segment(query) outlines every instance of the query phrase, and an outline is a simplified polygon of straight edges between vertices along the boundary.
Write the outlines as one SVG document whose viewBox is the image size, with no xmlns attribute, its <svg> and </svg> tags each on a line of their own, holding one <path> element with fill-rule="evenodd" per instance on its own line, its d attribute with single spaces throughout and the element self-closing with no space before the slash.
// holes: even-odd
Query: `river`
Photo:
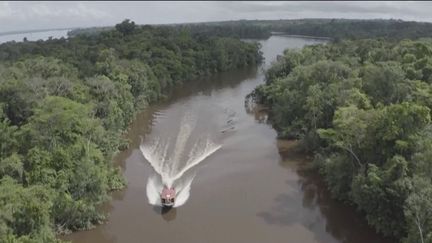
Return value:
<svg viewBox="0 0 432 243">
<path fill-rule="evenodd" d="M 382 238 L 371 229 L 363 218 L 350 207 L 332 199 L 319 176 L 302 168 L 311 159 L 295 150 L 295 142 L 277 139 L 277 134 L 267 120 L 265 111 L 250 106 L 245 100 L 245 96 L 251 92 L 256 86 L 264 82 L 263 68 L 268 68 L 272 60 L 286 48 L 299 48 L 309 44 L 321 43 L 323 40 L 274 36 L 262 42 L 262 49 L 266 62 L 262 67 L 240 70 L 219 74 L 213 77 L 196 81 L 172 92 L 170 99 L 153 106 L 138 115 L 128 131 L 128 136 L 131 141 L 130 148 L 118 154 L 115 160 L 123 169 L 128 185 L 127 189 L 113 193 L 113 200 L 104 207 L 110 214 L 108 222 L 91 230 L 74 233 L 62 238 L 76 242 L 89 243 L 118 242 L 127 243 L 150 242 L 219 243 L 223 242 L 248 243 L 277 243 L 281 242 L 306 243 L 318 242 L 323 243 L 342 242 L 351 243 L 386 243 L 391 241 Z M 166 211 L 149 204 L 146 192 L 147 179 L 155 173 L 140 151 L 141 137 L 147 142 L 158 137 L 175 139 L 180 128 L 185 125 L 184 120 L 185 114 L 194 117 L 194 127 L 189 137 L 197 139 L 206 137 L 222 147 L 207 158 L 194 169 L 195 176 L 191 186 L 189 199 L 183 206 Z"/>
<path fill-rule="evenodd" d="M 58 39 L 63 37 L 66 38 L 68 37 L 67 34 L 71 29 L 67 29 L 63 30 L 50 30 L 36 31 L 20 33 L 14 33 L 4 34 L 0 33 L 0 44 L 3 43 L 11 41 L 22 42 L 24 38 L 27 38 L 28 42 L 29 41 L 48 40 L 51 36 L 54 39 Z"/>
</svg>

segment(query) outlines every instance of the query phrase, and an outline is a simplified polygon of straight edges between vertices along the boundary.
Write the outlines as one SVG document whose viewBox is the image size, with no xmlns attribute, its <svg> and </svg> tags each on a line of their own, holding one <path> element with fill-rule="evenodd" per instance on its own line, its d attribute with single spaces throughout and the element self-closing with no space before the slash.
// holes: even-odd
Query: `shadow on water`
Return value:
<svg viewBox="0 0 432 243">
<path fill-rule="evenodd" d="M 344 203 L 333 198 L 330 192 L 327 188 L 323 179 L 315 169 L 308 168 L 312 159 L 298 149 L 297 143 L 293 141 L 278 140 L 278 148 L 281 159 L 280 166 L 295 173 L 298 177 L 296 181 L 290 180 L 286 180 L 287 188 L 293 187 L 297 189 L 297 193 L 288 192 L 278 194 L 274 199 L 274 205 L 271 209 L 258 213 L 257 216 L 261 218 L 267 223 L 273 225 L 287 226 L 300 223 L 304 227 L 314 234 L 315 239 L 318 241 L 325 239 L 326 233 L 331 235 L 334 239 L 325 242 L 361 243 L 365 242 L 376 243 L 386 243 L 395 242 L 394 239 L 385 238 L 375 233 L 373 229 L 368 225 L 364 215 L 355 210 L 355 207 Z M 297 202 L 299 197 L 302 197 L 301 202 Z"/>
<path fill-rule="evenodd" d="M 263 219 L 267 223 L 273 225 L 277 225 L 286 226 L 294 224 L 300 221 L 301 218 L 296 207 L 291 207 L 291 204 L 287 202 L 295 200 L 295 197 L 291 196 L 288 194 L 280 194 L 275 197 L 274 202 L 275 200 L 275 206 L 270 210 L 263 212 L 257 213 L 257 216 Z"/>
<path fill-rule="evenodd" d="M 314 170 L 300 168 L 296 171 L 299 176 L 298 184 L 303 192 L 303 198 L 302 203 L 304 208 L 312 209 L 310 210 L 317 208 L 326 220 L 325 230 L 341 242 L 352 243 L 368 242 L 375 243 L 387 243 L 394 242 L 394 240 L 384 238 L 376 234 L 370 226 L 368 225 L 364 215 L 355 210 L 354 206 L 345 204 L 331 197 L 331 193 L 328 190 L 322 177 Z M 350 224 L 350 228 L 346 226 Z"/>
<path fill-rule="evenodd" d="M 168 207 L 154 206 L 153 209 L 156 213 L 161 215 L 164 220 L 168 222 L 176 219 L 177 213 L 177 208 Z"/>
<path fill-rule="evenodd" d="M 312 160 L 311 156 L 302 152 L 297 141 L 278 139 L 276 142 L 278 151 L 280 158 L 279 166 L 284 169 L 296 174 L 295 180 L 286 180 L 287 188 L 286 192 L 280 193 L 274 197 L 274 205 L 269 209 L 257 213 L 257 217 L 261 218 L 265 222 L 270 225 L 289 226 L 299 224 L 311 231 L 318 242 L 329 242 L 362 243 L 366 242 L 375 243 L 386 243 L 395 242 L 394 239 L 385 238 L 379 235 L 368 225 L 364 215 L 357 211 L 354 206 L 345 204 L 333 198 L 323 179 L 316 170 L 310 168 Z M 268 116 L 268 110 L 263 106 L 256 104 L 252 101 L 246 101 L 245 106 L 247 113 L 255 118 L 257 123 L 273 126 Z M 325 240 L 327 235 L 332 238 Z"/>
<path fill-rule="evenodd" d="M 262 124 L 270 124 L 269 116 L 268 112 L 268 108 L 263 105 L 257 104 L 255 102 L 253 97 L 248 95 L 245 99 L 245 105 L 244 103 L 246 113 L 253 116 L 256 122 Z"/>
</svg>

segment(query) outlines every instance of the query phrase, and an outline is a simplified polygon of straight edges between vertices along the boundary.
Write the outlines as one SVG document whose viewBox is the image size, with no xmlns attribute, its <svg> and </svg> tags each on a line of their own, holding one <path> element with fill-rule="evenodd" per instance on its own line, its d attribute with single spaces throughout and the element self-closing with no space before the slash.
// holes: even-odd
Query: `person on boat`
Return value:
<svg viewBox="0 0 432 243">
<path fill-rule="evenodd" d="M 165 185 L 161 193 L 161 200 L 162 206 L 171 207 L 174 205 L 176 193 L 174 188 L 169 188 L 166 186 Z"/>
</svg>

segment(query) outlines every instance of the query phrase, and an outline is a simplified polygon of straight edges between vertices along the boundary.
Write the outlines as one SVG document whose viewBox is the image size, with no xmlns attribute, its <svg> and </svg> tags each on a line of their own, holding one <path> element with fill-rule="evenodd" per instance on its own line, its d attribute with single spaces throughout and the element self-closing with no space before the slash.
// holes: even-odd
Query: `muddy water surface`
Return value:
<svg viewBox="0 0 432 243">
<path fill-rule="evenodd" d="M 154 106 L 139 115 L 130 127 L 129 137 L 132 142 L 129 150 L 122 152 L 116 157 L 116 161 L 123 169 L 129 185 L 124 191 L 114 193 L 113 199 L 105 209 L 111 214 L 108 222 L 89 231 L 79 232 L 69 235 L 65 239 L 86 243 L 119 242 L 125 243 L 144 242 L 216 243 L 227 242 L 262 243 L 266 242 L 275 243 L 283 242 L 304 243 L 320 242 L 325 243 L 339 242 L 354 243 L 386 243 L 391 241 L 379 237 L 353 209 L 333 200 L 317 175 L 303 170 L 301 166 L 309 161 L 307 157 L 295 151 L 293 142 L 277 140 L 276 133 L 268 123 L 266 113 L 245 107 L 245 96 L 263 81 L 263 69 L 286 48 L 300 48 L 305 45 L 323 42 L 319 40 L 274 36 L 265 41 L 261 41 L 266 63 L 263 67 L 241 70 L 225 73 L 185 86 L 174 91 L 170 100 Z M 141 137 L 145 140 L 156 137 L 171 137 L 175 139 L 184 116 L 188 112 L 194 114 L 198 117 L 192 137 L 209 136 L 222 147 L 196 167 L 196 175 L 191 187 L 189 200 L 182 206 L 163 213 L 160 208 L 148 204 L 146 193 L 147 178 L 153 173 L 152 169 L 144 158 L 139 148 Z"/>
</svg>

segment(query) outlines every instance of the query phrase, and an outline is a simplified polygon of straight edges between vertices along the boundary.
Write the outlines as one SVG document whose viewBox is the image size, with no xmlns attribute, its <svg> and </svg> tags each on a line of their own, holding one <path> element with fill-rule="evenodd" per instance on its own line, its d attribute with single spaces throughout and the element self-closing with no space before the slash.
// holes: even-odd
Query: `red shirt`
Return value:
<svg viewBox="0 0 432 243">
<path fill-rule="evenodd" d="M 161 197 L 164 198 L 174 198 L 175 196 L 175 190 L 172 188 L 170 189 L 166 187 L 164 187 L 163 191 L 162 189 Z"/>
</svg>

